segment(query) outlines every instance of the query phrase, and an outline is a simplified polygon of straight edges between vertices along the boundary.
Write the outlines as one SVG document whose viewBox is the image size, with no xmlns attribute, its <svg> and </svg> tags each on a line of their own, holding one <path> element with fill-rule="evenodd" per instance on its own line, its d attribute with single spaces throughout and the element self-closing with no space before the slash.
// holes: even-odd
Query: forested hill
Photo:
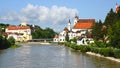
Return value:
<svg viewBox="0 0 120 68">
<path fill-rule="evenodd" d="M 49 38 L 54 38 L 54 37 L 56 33 L 53 29 L 49 28 L 42 29 L 40 26 L 35 25 L 34 29 L 33 27 L 32 35 L 33 39 L 41 39 L 41 38 L 43 39 L 46 38 L 44 39 Z"/>
</svg>

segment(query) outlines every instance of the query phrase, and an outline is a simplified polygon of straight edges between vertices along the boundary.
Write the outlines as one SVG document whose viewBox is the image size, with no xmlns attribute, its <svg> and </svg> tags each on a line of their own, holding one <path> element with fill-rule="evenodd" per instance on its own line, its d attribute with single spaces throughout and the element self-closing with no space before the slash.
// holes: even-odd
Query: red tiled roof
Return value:
<svg viewBox="0 0 120 68">
<path fill-rule="evenodd" d="M 57 36 L 56 34 L 54 38 L 59 38 L 58 34 Z"/>
<path fill-rule="evenodd" d="M 7 29 L 10 30 L 19 30 L 26 29 L 30 29 L 30 27 L 28 26 L 8 26 Z"/>
<path fill-rule="evenodd" d="M 77 23 L 75 24 L 73 28 L 76 29 L 91 29 L 93 26 L 95 22 L 95 19 L 79 19 Z"/>
<path fill-rule="evenodd" d="M 68 32 L 69 31 L 67 27 L 66 28 L 65 26 L 64 31 Z"/>
<path fill-rule="evenodd" d="M 116 11 L 117 13 L 120 9 L 120 7 L 118 6 L 116 6 Z"/>
</svg>

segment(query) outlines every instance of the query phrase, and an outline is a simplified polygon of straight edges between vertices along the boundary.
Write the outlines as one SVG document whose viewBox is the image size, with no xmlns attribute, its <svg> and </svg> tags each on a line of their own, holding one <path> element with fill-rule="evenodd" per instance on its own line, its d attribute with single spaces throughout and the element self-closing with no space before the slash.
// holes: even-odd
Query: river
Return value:
<svg viewBox="0 0 120 68">
<path fill-rule="evenodd" d="M 78 52 L 75 51 L 69 48 L 64 46 L 54 45 L 38 45 L 36 44 L 32 45 L 34 44 L 29 45 L 27 44 L 23 44 L 21 47 L 13 49 L 11 48 L 4 50 L 0 51 L 0 68 L 120 68 L 120 63 L 105 59 L 106 58 L 102 58 L 94 56 L 88 55 Z"/>
</svg>

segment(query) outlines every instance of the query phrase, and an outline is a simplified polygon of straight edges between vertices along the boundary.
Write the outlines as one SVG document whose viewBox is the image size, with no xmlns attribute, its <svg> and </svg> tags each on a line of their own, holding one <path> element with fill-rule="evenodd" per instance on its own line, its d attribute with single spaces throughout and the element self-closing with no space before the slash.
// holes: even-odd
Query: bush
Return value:
<svg viewBox="0 0 120 68">
<path fill-rule="evenodd" d="M 1 36 L 0 37 L 0 49 L 5 49 L 10 47 L 11 45 L 9 41 L 5 38 Z"/>
<path fill-rule="evenodd" d="M 76 50 L 79 50 L 84 53 L 89 51 L 100 54 L 104 56 L 115 57 L 116 58 L 120 58 L 120 49 L 112 48 L 113 47 L 101 48 L 94 46 L 89 46 L 81 45 L 71 44 L 70 42 L 66 42 L 65 45 L 65 46 L 70 47 Z"/>
<path fill-rule="evenodd" d="M 12 45 L 16 44 L 15 43 L 15 38 L 14 40 L 13 36 L 12 36 L 8 38 L 8 40 L 11 44 Z"/>
<path fill-rule="evenodd" d="M 77 45 L 73 43 L 67 42 L 66 41 L 65 46 L 66 46 L 70 47 L 76 50 L 80 50 L 81 52 L 85 52 L 90 51 L 90 47 L 89 46 L 81 45 Z"/>
<path fill-rule="evenodd" d="M 77 39 L 76 38 L 72 38 L 74 39 L 69 40 L 69 42 L 77 43 Z"/>
<path fill-rule="evenodd" d="M 114 57 L 116 58 L 120 58 L 120 49 L 114 49 Z"/>
<path fill-rule="evenodd" d="M 79 51 L 83 52 L 87 52 L 90 51 L 90 47 L 89 46 L 81 45 L 80 44 L 81 50 Z"/>
<path fill-rule="evenodd" d="M 106 47 L 106 44 L 103 42 L 99 41 L 95 41 L 95 45 L 98 47 L 103 47 L 101 48 Z"/>
<path fill-rule="evenodd" d="M 65 46 L 70 47 L 71 45 L 71 43 L 69 42 L 65 42 Z"/>
</svg>

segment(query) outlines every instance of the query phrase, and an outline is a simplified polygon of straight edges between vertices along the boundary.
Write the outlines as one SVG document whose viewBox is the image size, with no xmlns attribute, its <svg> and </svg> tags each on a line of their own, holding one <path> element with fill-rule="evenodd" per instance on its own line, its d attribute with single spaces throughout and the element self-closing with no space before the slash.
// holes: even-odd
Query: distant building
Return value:
<svg viewBox="0 0 120 68">
<path fill-rule="evenodd" d="M 118 12 L 120 9 L 120 8 L 116 2 L 116 13 L 118 13 Z"/>
<path fill-rule="evenodd" d="M 59 42 L 59 36 L 57 35 L 56 34 L 53 40 L 55 42 Z"/>
<path fill-rule="evenodd" d="M 69 40 L 75 38 L 77 39 L 77 44 L 79 45 L 83 45 L 81 44 L 86 45 L 87 45 L 88 41 L 91 41 L 92 40 L 93 42 L 92 35 L 90 39 L 90 36 L 88 39 L 87 35 L 90 34 L 91 34 L 92 27 L 93 27 L 95 23 L 95 19 L 78 19 L 80 18 L 76 15 L 74 20 L 74 24 L 72 28 L 71 27 L 71 23 L 69 18 L 68 25 L 68 29 L 66 26 L 63 31 L 59 33 L 58 37 L 57 35 L 57 41 L 53 40 L 55 41 L 53 42 L 65 42 L 66 41 L 65 38 L 67 33 L 68 33 L 69 39 Z M 56 36 L 55 36 L 54 40 L 56 38 Z"/>
<path fill-rule="evenodd" d="M 7 38 L 10 38 L 8 37 L 13 36 L 14 37 L 16 41 L 25 42 L 23 41 L 31 40 L 32 39 L 31 30 L 30 26 L 26 26 L 28 25 L 24 22 L 23 24 L 22 22 L 20 26 L 13 26 L 11 25 L 7 27 L 5 31 L 7 34 Z"/>
</svg>

